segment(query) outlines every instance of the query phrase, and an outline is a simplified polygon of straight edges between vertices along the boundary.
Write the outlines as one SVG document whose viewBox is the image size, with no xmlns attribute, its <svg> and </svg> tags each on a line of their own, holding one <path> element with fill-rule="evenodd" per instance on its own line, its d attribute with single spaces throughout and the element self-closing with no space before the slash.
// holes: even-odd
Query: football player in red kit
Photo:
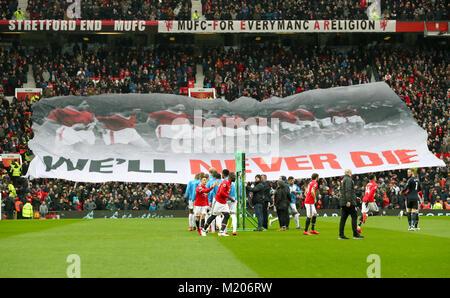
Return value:
<svg viewBox="0 0 450 298">
<path fill-rule="evenodd" d="M 229 206 L 227 203 L 227 199 L 234 203 L 235 199 L 230 197 L 231 183 L 235 181 L 235 175 L 233 172 L 231 173 L 226 168 L 222 172 L 223 179 L 220 185 L 215 198 L 215 203 L 212 211 L 212 215 L 208 219 L 202 231 L 207 232 L 208 228 L 211 223 L 218 215 L 224 215 L 218 236 L 229 236 L 225 231 L 229 217 L 230 217 L 230 211 Z"/>
<path fill-rule="evenodd" d="M 311 182 L 308 184 L 306 193 L 305 204 L 307 218 L 306 221 L 305 229 L 303 233 L 304 235 L 319 234 L 315 229 L 315 227 L 317 216 L 317 212 L 315 206 L 316 201 L 317 203 L 316 194 L 318 187 L 318 179 L 319 175 L 317 173 L 313 173 L 311 178 L 312 178 Z M 308 232 L 308 229 L 311 222 L 311 232 Z"/>
<path fill-rule="evenodd" d="M 98 116 L 97 118 L 100 123 L 102 123 L 104 129 L 102 133 L 103 139 L 106 145 L 121 144 L 129 144 L 134 145 L 138 147 L 147 147 L 149 146 L 139 134 L 136 130 L 135 125 L 136 119 L 136 115 L 127 116 L 119 114 L 116 114 L 112 116 Z"/>
<path fill-rule="evenodd" d="M 188 118 L 190 118 L 187 114 L 183 112 L 186 108 L 181 104 L 177 105 L 164 111 L 157 111 L 149 114 L 147 120 L 147 124 L 151 126 L 152 129 L 154 129 L 156 137 L 158 141 L 158 146 L 157 151 L 165 151 L 166 149 L 162 141 L 164 139 L 180 139 L 184 137 L 192 138 L 193 134 L 193 126 Z"/>
<path fill-rule="evenodd" d="M 218 181 L 210 187 L 205 187 L 208 180 L 208 175 L 204 174 L 201 178 L 201 182 L 196 189 L 196 192 L 194 204 L 194 215 L 196 218 L 196 224 L 197 230 L 199 234 L 205 236 L 205 232 L 202 232 L 201 229 L 204 225 L 205 221 L 205 217 L 207 213 L 209 205 L 208 194 L 213 188 L 219 185 Z"/>
<path fill-rule="evenodd" d="M 55 146 L 63 145 L 70 146 L 78 143 L 94 145 L 95 141 L 95 136 L 93 130 L 96 124 L 96 120 L 93 114 L 87 110 L 89 107 L 86 101 L 83 101 L 78 107 L 70 106 L 63 108 L 57 108 L 49 113 L 47 117 L 47 122 L 43 125 L 48 126 L 55 127 L 56 132 L 55 139 Z"/>
<path fill-rule="evenodd" d="M 357 229 L 358 233 L 362 233 L 361 229 L 361 225 L 366 222 L 366 220 L 370 211 L 377 212 L 379 210 L 374 197 L 376 193 L 378 186 L 378 184 L 374 181 L 376 181 L 376 177 L 373 173 L 369 175 L 369 180 L 370 180 L 367 184 L 365 188 L 365 194 L 362 202 L 361 215 Z"/>
</svg>

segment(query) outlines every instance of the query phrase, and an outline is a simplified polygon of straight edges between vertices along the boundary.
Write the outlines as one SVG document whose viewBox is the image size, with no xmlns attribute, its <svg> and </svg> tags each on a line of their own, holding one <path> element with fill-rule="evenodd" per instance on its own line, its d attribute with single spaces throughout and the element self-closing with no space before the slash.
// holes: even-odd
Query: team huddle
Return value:
<svg viewBox="0 0 450 298">
<path fill-rule="evenodd" d="M 219 230 L 218 236 L 228 236 L 227 229 L 228 220 L 231 216 L 233 231 L 232 235 L 236 235 L 237 221 L 236 208 L 237 204 L 235 174 L 224 169 L 221 174 L 211 167 L 209 174 L 201 173 L 197 174 L 194 179 L 188 183 L 185 196 L 189 201 L 189 230 L 196 230 L 200 236 L 205 236 L 210 231 L 215 234 L 216 226 Z M 296 205 L 296 196 L 302 192 L 296 183 L 294 177 L 288 177 L 289 189 L 291 198 L 289 209 L 291 214 L 290 218 L 294 217 L 297 229 L 303 229 L 303 235 L 319 235 L 316 229 L 317 215 L 316 205 L 319 199 L 317 194 L 319 175 L 314 172 L 306 188 L 304 204 L 306 212 L 305 228 L 300 227 L 299 214 Z M 419 194 L 421 190 L 420 183 L 413 170 L 409 168 L 407 182 L 402 191 L 406 198 L 406 213 L 410 231 L 421 230 L 418 226 L 419 218 L 418 207 L 420 198 Z M 365 193 L 356 210 L 360 209 L 361 215 L 356 229 L 358 233 L 362 233 L 361 226 L 366 223 L 367 219 L 370 215 L 375 215 L 380 211 L 375 201 L 375 197 L 378 187 L 375 174 L 370 174 L 368 182 L 365 187 Z M 279 218 L 275 218 L 269 221 L 271 226 Z M 399 213 L 399 219 L 404 214 L 403 210 Z M 284 226 L 279 230 L 287 230 Z"/>
</svg>

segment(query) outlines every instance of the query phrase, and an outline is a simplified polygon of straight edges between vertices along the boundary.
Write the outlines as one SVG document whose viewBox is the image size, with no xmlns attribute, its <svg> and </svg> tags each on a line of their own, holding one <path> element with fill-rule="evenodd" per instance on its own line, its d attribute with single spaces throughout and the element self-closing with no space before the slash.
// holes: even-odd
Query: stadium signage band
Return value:
<svg viewBox="0 0 450 298">
<path fill-rule="evenodd" d="M 212 21 L 159 21 L 137 20 L 0 20 L 0 32 L 38 32 L 42 31 L 53 32 L 80 32 L 103 33 L 109 32 L 124 33 L 142 32 L 165 33 L 334 33 L 355 33 L 360 32 L 367 33 L 412 32 L 424 32 L 425 28 L 429 32 L 448 32 L 448 22 L 404 22 L 392 20 L 381 20 L 377 21 L 369 20 L 253 20 L 231 21 L 218 20 Z"/>
<path fill-rule="evenodd" d="M 419 126 L 406 104 L 383 82 L 335 88 L 311 90 L 284 98 L 275 97 L 259 102 L 255 99 L 242 97 L 232 102 L 221 99 L 200 99 L 168 94 L 110 94 L 84 97 L 78 96 L 65 96 L 43 99 L 33 105 L 33 139 L 29 141 L 29 147 L 35 155 L 28 169 L 27 178 L 57 178 L 75 181 L 96 182 L 118 181 L 133 182 L 187 183 L 199 171 L 207 172 L 211 166 L 220 171 L 225 168 L 234 171 L 234 154 L 238 149 L 246 153 L 247 179 L 252 180 L 257 174 L 266 173 L 269 180 L 277 180 L 281 175 L 307 179 L 315 172 L 322 177 L 342 176 L 346 168 L 351 168 L 354 174 L 420 167 L 445 166 L 444 162 L 429 151 L 427 145 L 427 133 Z"/>
<path fill-rule="evenodd" d="M 396 21 L 388 20 L 375 21 L 373 20 L 257 20 L 253 21 L 249 20 L 233 21 L 213 20 L 215 21 L 160 21 L 158 24 L 158 32 L 161 33 L 315 33 L 320 32 L 324 33 L 329 32 L 396 32 Z"/>
<path fill-rule="evenodd" d="M 154 211 L 144 210 L 119 210 L 115 211 L 105 210 L 81 211 L 57 211 L 52 213 L 59 215 L 59 219 L 73 219 L 77 218 L 90 219 L 116 219 L 139 218 L 145 219 L 166 218 L 176 218 L 188 216 L 188 210 L 168 210 L 163 209 Z M 428 210 L 420 210 L 419 215 L 422 216 L 450 216 L 450 210 L 440 209 L 442 210 L 436 210 L 430 209 Z M 318 209 L 317 212 L 320 217 L 338 217 L 341 213 L 341 209 Z M 384 216 L 398 216 L 399 210 L 401 209 L 386 209 L 381 211 Z M 275 211 L 269 208 L 269 218 L 277 216 Z M 298 208 L 300 216 L 306 216 L 306 212 L 305 209 Z M 254 209 L 251 207 L 247 208 L 251 214 L 256 217 Z"/>
<path fill-rule="evenodd" d="M 0 20 L 0 27 L 2 31 L 19 32 L 35 32 L 42 31 L 65 32 L 95 32 L 99 33 L 104 32 L 156 32 L 158 21 L 132 20 Z"/>
</svg>

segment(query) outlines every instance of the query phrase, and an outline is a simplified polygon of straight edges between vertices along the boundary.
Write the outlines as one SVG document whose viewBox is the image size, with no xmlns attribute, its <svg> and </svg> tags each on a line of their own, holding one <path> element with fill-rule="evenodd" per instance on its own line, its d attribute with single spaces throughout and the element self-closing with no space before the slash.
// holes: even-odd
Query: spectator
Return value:
<svg viewBox="0 0 450 298">
<path fill-rule="evenodd" d="M 48 209 L 48 208 L 45 201 L 43 201 L 40 206 L 39 209 L 39 211 L 40 217 L 45 218 L 46 218 L 47 215 L 49 210 Z"/>
<path fill-rule="evenodd" d="M 433 209 L 443 209 L 443 207 L 440 201 L 436 201 L 434 205 L 433 203 Z"/>
<path fill-rule="evenodd" d="M 153 201 L 150 206 L 149 209 L 151 211 L 156 211 L 158 208 L 155 202 L 156 201 Z"/>
<path fill-rule="evenodd" d="M 386 192 L 384 192 L 383 197 L 383 201 L 382 205 L 383 209 L 387 209 L 391 206 L 390 205 L 389 197 L 388 197 Z"/>
<path fill-rule="evenodd" d="M 3 199 L 3 201 L 5 206 L 4 208 L 7 219 L 13 219 L 14 217 L 14 210 L 15 206 L 14 205 L 14 201 L 12 196 L 5 196 Z"/>
<path fill-rule="evenodd" d="M 84 210 L 86 210 L 90 212 L 91 211 L 95 210 L 97 207 L 95 203 L 95 202 L 90 199 L 87 199 L 84 206 Z"/>
</svg>

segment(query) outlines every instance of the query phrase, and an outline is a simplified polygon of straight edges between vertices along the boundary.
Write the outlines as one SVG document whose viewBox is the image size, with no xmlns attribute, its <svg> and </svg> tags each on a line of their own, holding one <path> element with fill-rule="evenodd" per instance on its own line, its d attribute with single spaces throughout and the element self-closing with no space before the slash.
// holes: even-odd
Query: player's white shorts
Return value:
<svg viewBox="0 0 450 298">
<path fill-rule="evenodd" d="M 379 210 L 377 204 L 374 202 L 368 202 L 364 203 L 363 201 L 361 211 L 363 213 L 369 213 L 367 212 L 372 211 L 377 212 Z"/>
<path fill-rule="evenodd" d="M 243 136 L 247 135 L 247 132 L 244 127 L 240 126 L 241 127 L 234 127 L 234 124 L 233 127 L 229 127 L 225 126 L 220 127 L 221 135 L 226 137 Z"/>
<path fill-rule="evenodd" d="M 216 201 L 215 202 L 212 209 L 212 214 L 215 215 L 220 215 L 224 213 L 230 213 L 230 209 L 228 205 L 229 204 L 223 204 Z"/>
<path fill-rule="evenodd" d="M 323 128 L 331 128 L 333 125 L 331 118 L 332 117 L 326 117 L 328 118 L 320 119 L 318 120 L 319 124 L 320 127 Z"/>
<path fill-rule="evenodd" d="M 305 204 L 306 214 L 307 217 L 311 217 L 315 214 L 317 213 L 316 209 L 314 204 Z"/>
<path fill-rule="evenodd" d="M 349 124 L 350 122 L 350 125 L 357 128 L 361 128 L 364 127 L 365 123 L 363 119 L 359 116 L 357 115 L 355 115 L 347 118 Z"/>
<path fill-rule="evenodd" d="M 210 208 L 208 210 L 208 215 L 212 215 L 213 210 L 216 202 L 214 198 L 210 204 Z"/>
<path fill-rule="evenodd" d="M 291 202 L 289 208 L 291 213 L 298 213 L 296 206 L 296 204 L 292 203 Z"/>
<path fill-rule="evenodd" d="M 336 125 L 344 125 L 347 121 L 345 117 L 335 116 L 332 117 L 332 122 Z"/>
<path fill-rule="evenodd" d="M 230 201 L 227 201 L 228 206 L 230 211 L 230 213 L 236 213 L 237 203 L 236 199 L 234 202 Z"/>
<path fill-rule="evenodd" d="M 189 200 L 188 203 L 188 208 L 189 210 L 193 210 L 194 208 L 194 201 Z"/>
<path fill-rule="evenodd" d="M 130 128 L 123 128 L 125 129 L 115 131 L 107 129 L 103 135 L 103 139 L 106 145 L 119 144 L 130 144 L 135 145 L 140 147 L 144 147 L 148 146 L 141 136 L 137 133 L 136 129 Z"/>
<path fill-rule="evenodd" d="M 295 124 L 287 122 L 281 122 L 281 127 L 283 130 L 287 130 L 292 131 L 292 132 L 297 130 L 301 128 L 299 127 Z"/>
<path fill-rule="evenodd" d="M 316 131 L 320 130 L 320 125 L 318 121 L 314 120 L 315 121 L 298 121 L 297 124 L 300 128 L 300 129 L 310 131 Z"/>
<path fill-rule="evenodd" d="M 190 124 L 175 124 L 173 125 L 158 125 L 155 130 L 156 136 L 159 138 L 180 139 L 188 138 L 192 138 L 193 136 L 193 126 Z"/>
<path fill-rule="evenodd" d="M 273 130 L 268 126 L 267 125 L 265 126 L 252 125 L 248 127 L 249 134 L 252 135 L 273 134 Z"/>
<path fill-rule="evenodd" d="M 61 145 L 72 145 L 78 143 L 82 143 L 92 145 L 95 143 L 95 136 L 92 130 L 76 130 L 70 127 L 66 126 L 62 126 L 56 130 L 55 143 Z"/>
<path fill-rule="evenodd" d="M 197 216 L 206 215 L 208 210 L 208 206 L 194 206 L 194 215 Z"/>
</svg>

